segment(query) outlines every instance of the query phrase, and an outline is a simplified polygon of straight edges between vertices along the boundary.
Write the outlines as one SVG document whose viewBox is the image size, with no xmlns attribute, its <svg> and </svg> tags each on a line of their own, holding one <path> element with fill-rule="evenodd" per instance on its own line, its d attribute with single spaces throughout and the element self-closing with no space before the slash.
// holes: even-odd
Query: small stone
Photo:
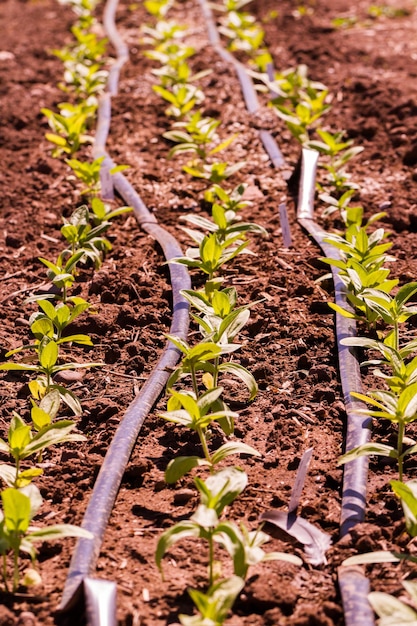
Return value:
<svg viewBox="0 0 417 626">
<path fill-rule="evenodd" d="M 173 501 L 175 505 L 184 505 L 188 503 L 195 495 L 195 491 L 194 491 L 190 489 L 182 489 L 182 490 L 175 492 L 174 496 Z"/>
<path fill-rule="evenodd" d="M 86 372 L 82 371 L 68 370 L 64 370 L 59 372 L 54 376 L 54 380 L 60 382 L 68 383 L 73 382 L 78 382 L 82 380 Z"/>
</svg>

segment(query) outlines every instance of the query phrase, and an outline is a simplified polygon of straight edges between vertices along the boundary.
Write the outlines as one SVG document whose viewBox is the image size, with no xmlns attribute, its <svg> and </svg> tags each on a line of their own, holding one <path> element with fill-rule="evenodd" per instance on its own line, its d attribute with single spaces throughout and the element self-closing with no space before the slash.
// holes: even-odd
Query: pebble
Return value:
<svg viewBox="0 0 417 626">
<path fill-rule="evenodd" d="M 67 383 L 72 382 L 77 382 L 82 380 L 85 374 L 85 371 L 64 370 L 57 373 L 54 377 L 55 381 Z"/>
<path fill-rule="evenodd" d="M 195 496 L 195 491 L 194 491 L 190 489 L 183 489 L 179 491 L 178 491 L 174 494 L 174 498 L 173 501 L 175 505 L 183 505 L 189 502 L 191 498 Z"/>
</svg>

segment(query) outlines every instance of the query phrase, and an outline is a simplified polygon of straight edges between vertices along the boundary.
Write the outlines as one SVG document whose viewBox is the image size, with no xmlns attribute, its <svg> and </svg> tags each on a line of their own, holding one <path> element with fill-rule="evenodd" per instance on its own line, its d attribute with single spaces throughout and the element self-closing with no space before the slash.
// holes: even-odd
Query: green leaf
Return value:
<svg viewBox="0 0 417 626">
<path fill-rule="evenodd" d="M 59 351 L 57 343 L 51 339 L 40 351 L 40 358 L 39 356 L 41 366 L 46 370 L 51 371 L 53 367 L 56 363 L 58 358 Z"/>
<path fill-rule="evenodd" d="M 35 435 L 32 439 L 25 447 L 21 454 L 21 458 L 24 459 L 53 445 L 56 445 L 65 442 L 70 442 L 85 441 L 86 437 L 80 434 L 75 434 L 71 432 L 75 427 L 74 421 L 66 420 L 61 420 L 44 427 L 40 432 Z"/>
<path fill-rule="evenodd" d="M 63 401 L 72 411 L 76 416 L 80 416 L 82 413 L 82 408 L 79 400 L 73 392 L 62 386 L 57 384 L 53 384 L 50 388 L 58 391 L 60 397 Z"/>
<path fill-rule="evenodd" d="M 331 302 L 328 302 L 328 306 L 335 311 L 340 314 L 344 317 L 351 319 L 356 319 L 356 315 L 350 311 L 342 307 L 341 306 Z"/>
<path fill-rule="evenodd" d="M 398 454 L 395 448 L 385 444 L 369 443 L 367 444 L 363 444 L 353 449 L 341 456 L 338 460 L 338 465 L 344 464 L 351 461 L 363 456 L 376 455 L 394 458 L 398 458 Z"/>
<path fill-rule="evenodd" d="M 88 539 L 93 539 L 93 535 L 90 531 L 74 525 L 68 524 L 58 524 L 56 525 L 52 525 L 41 529 L 33 530 L 26 536 L 26 540 L 31 542 L 42 541 L 49 541 L 66 537 L 76 537 Z"/>
<path fill-rule="evenodd" d="M 172 484 L 176 482 L 191 470 L 195 467 L 203 466 L 208 464 L 208 460 L 195 456 L 180 456 L 175 458 L 170 461 L 165 472 L 165 479 L 167 483 Z"/>
<path fill-rule="evenodd" d="M 91 339 L 88 335 L 82 334 L 75 334 L 77 335 L 72 335 L 63 337 L 59 339 L 56 343 L 59 345 L 59 344 L 72 342 L 83 345 L 93 346 L 93 343 Z"/>
<path fill-rule="evenodd" d="M 245 443 L 232 441 L 224 444 L 214 452 L 211 458 L 213 465 L 216 465 L 229 456 L 235 454 L 246 454 L 259 457 L 262 456 L 260 452 Z"/>
<path fill-rule="evenodd" d="M 201 342 L 190 349 L 187 355 L 187 360 L 191 362 L 195 362 L 212 360 L 218 357 L 222 352 L 222 348 L 212 342 Z"/>
<path fill-rule="evenodd" d="M 389 594 L 382 592 L 372 592 L 368 594 L 368 600 L 372 607 L 379 617 L 379 626 L 417 626 L 417 612 L 412 608 Z"/>
<path fill-rule="evenodd" d="M 208 506 L 204 504 L 200 504 L 195 512 L 190 519 L 201 527 L 207 531 L 216 527 L 218 523 L 218 516 L 214 508 Z"/>
<path fill-rule="evenodd" d="M 417 292 L 417 282 L 410 282 L 399 289 L 395 297 L 395 301 L 396 301 L 398 306 L 401 307 Z"/>
<path fill-rule="evenodd" d="M 21 418 L 17 415 L 14 415 L 11 421 L 8 433 L 8 438 L 11 454 L 16 458 L 21 458 L 21 453 L 30 442 L 31 440 L 31 427 L 25 424 Z"/>
<path fill-rule="evenodd" d="M 58 389 L 53 389 L 45 395 L 41 400 L 39 405 L 42 410 L 49 414 L 52 419 L 55 418 L 58 413 L 60 405 L 60 395 Z"/>
<path fill-rule="evenodd" d="M 46 318 L 41 318 L 34 321 L 31 326 L 31 332 L 37 339 L 42 340 L 42 338 L 46 336 L 48 337 L 52 337 L 54 333 L 54 327 L 52 321 Z"/>
<path fill-rule="evenodd" d="M 168 549 L 178 541 L 184 538 L 191 537 L 199 538 L 201 530 L 198 525 L 190 520 L 185 520 L 176 524 L 163 533 L 159 539 L 155 555 L 155 561 L 158 568 L 161 569 L 161 561 Z"/>
<path fill-rule="evenodd" d="M 246 386 L 250 394 L 249 399 L 251 401 L 255 398 L 258 392 L 258 386 L 256 381 L 252 374 L 245 368 L 239 364 L 235 363 L 227 362 L 229 363 L 223 363 L 219 365 L 219 372 L 232 374 L 240 379 Z"/>
<path fill-rule="evenodd" d="M 8 487 L 12 487 L 14 484 L 16 476 L 16 470 L 15 466 L 5 464 L 1 462 L 0 467 L 0 478 Z M 8 453 L 8 447 L 7 450 Z"/>
<path fill-rule="evenodd" d="M 208 390 L 199 397 L 197 402 L 200 412 L 202 416 L 207 414 L 210 409 L 222 394 L 224 389 L 221 387 L 217 387 Z"/>
<path fill-rule="evenodd" d="M 12 488 L 7 488 L 1 492 L 1 497 L 3 504 L 4 517 L 6 526 L 10 533 L 23 534 L 29 529 L 31 508 L 30 499 L 19 490 Z"/>
<path fill-rule="evenodd" d="M 34 405 L 31 410 L 31 418 L 35 428 L 38 431 L 51 423 L 51 416 L 45 411 L 38 406 Z"/>
<path fill-rule="evenodd" d="M 398 412 L 401 416 L 401 421 L 409 422 L 413 421 L 416 417 L 417 407 L 417 383 L 413 383 L 406 388 L 400 395 L 398 402 Z"/>
<path fill-rule="evenodd" d="M 214 508 L 219 517 L 225 507 L 233 502 L 238 495 L 243 491 L 247 484 L 248 477 L 245 472 L 233 467 L 227 467 L 211 475 L 204 481 L 196 477 L 195 480 L 196 485 L 201 495 L 201 502 L 211 508 Z"/>
<path fill-rule="evenodd" d="M 0 365 L 0 370 L 7 371 L 39 371 L 39 367 L 35 365 L 26 364 L 20 363 L 3 363 L 1 364 Z"/>
<path fill-rule="evenodd" d="M 417 481 L 415 480 L 404 483 L 397 480 L 391 480 L 390 483 L 392 489 L 397 496 L 401 501 L 403 509 L 408 533 L 413 537 L 417 536 Z"/>
<path fill-rule="evenodd" d="M 342 562 L 342 566 L 348 567 L 354 565 L 361 565 L 379 563 L 394 563 L 399 562 L 402 560 L 408 560 L 409 555 L 402 555 L 398 553 L 387 551 L 376 551 L 372 552 L 360 554 L 350 557 L 346 559 Z M 417 560 L 417 559 L 413 558 L 412 560 Z"/>
</svg>

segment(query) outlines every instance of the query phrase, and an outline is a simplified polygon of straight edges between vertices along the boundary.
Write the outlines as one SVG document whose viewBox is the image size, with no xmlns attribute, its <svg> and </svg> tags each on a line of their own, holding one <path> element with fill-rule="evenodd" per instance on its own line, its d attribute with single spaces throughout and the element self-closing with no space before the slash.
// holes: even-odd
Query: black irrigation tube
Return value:
<svg viewBox="0 0 417 626">
<path fill-rule="evenodd" d="M 198 0 L 206 23 L 209 40 L 216 52 L 228 63 L 234 67 L 240 83 L 244 100 L 249 114 L 255 114 L 261 109 L 253 83 L 244 66 L 228 51 L 222 46 L 220 38 L 213 16 L 211 9 L 207 0 Z M 268 154 L 273 166 L 278 169 L 284 169 L 286 164 L 283 156 L 275 140 L 269 131 L 262 129 L 258 129 L 258 133 L 265 150 Z"/>
<path fill-rule="evenodd" d="M 89 577 L 94 571 L 106 527 L 117 496 L 125 468 L 144 421 L 162 392 L 172 369 L 179 360 L 180 352 L 171 342 L 167 343 L 151 374 L 134 400 L 128 408 L 111 442 L 94 486 L 81 526 L 93 534 L 93 539 L 79 539 L 74 552 L 59 609 L 60 614 L 77 610 L 85 595 L 88 625 L 93 626 L 115 626 L 115 584 L 107 581 L 93 581 Z M 148 210 L 140 197 L 121 173 L 111 175 L 110 171 L 114 164 L 105 149 L 111 118 L 111 96 L 116 94 L 120 69 L 128 57 L 127 47 L 118 35 L 114 22 L 118 0 L 108 0 L 104 14 L 104 24 L 107 35 L 116 49 L 117 59 L 109 74 L 108 91 L 100 98 L 96 138 L 94 148 L 94 157 L 103 156 L 102 169 L 102 183 L 105 196 L 111 198 L 113 185 L 126 203 L 133 207 L 136 218 L 140 226 L 159 243 L 167 260 L 183 255 L 177 240 L 158 224 L 156 219 Z M 191 289 L 191 283 L 188 271 L 185 266 L 170 264 L 169 268 L 173 297 L 173 313 L 170 333 L 183 339 L 187 338 L 189 323 L 189 305 L 180 293 L 180 289 Z"/>
<path fill-rule="evenodd" d="M 356 336 L 356 322 L 336 313 L 336 335 L 341 383 L 347 417 L 345 447 L 346 451 L 369 441 L 371 420 L 358 413 L 358 409 L 365 407 L 362 402 L 352 399 L 350 391 L 361 391 L 361 377 L 358 361 L 353 350 L 341 344 L 342 338 Z M 338 258 L 338 250 L 323 240 L 329 235 L 314 221 L 314 199 L 316 168 L 319 155 L 316 151 L 303 148 L 300 184 L 297 212 L 297 221 L 311 235 L 327 257 Z M 341 566 L 338 571 L 338 579 L 344 608 L 345 626 L 374 626 L 374 613 L 367 599 L 369 591 L 369 582 L 364 575 L 361 568 Z M 345 536 L 354 525 L 363 521 L 365 517 L 367 476 L 368 470 L 368 457 L 364 456 L 352 461 L 344 466 L 340 535 Z M 338 274 L 338 269 L 332 266 L 336 304 L 347 308 L 346 289 Z"/>
</svg>

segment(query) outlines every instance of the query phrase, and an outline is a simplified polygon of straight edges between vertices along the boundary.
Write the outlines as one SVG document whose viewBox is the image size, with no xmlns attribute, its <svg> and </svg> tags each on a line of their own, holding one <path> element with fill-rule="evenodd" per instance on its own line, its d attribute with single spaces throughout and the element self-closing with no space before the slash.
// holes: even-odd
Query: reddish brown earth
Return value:
<svg viewBox="0 0 417 626">
<path fill-rule="evenodd" d="M 259 384 L 259 395 L 250 406 L 238 401 L 232 380 L 228 391 L 232 407 L 240 411 L 235 436 L 261 451 L 260 459 L 240 459 L 249 477 L 249 485 L 228 514 L 254 528 L 263 510 L 286 507 L 301 455 L 311 445 L 315 450 L 301 501 L 300 514 L 333 537 L 327 566 L 298 568 L 276 561 L 255 567 L 228 623 L 234 626 L 272 624 L 298 626 L 343 624 L 343 613 L 336 578 L 337 565 L 354 553 L 393 547 L 411 550 L 398 504 L 386 483 L 395 473 L 388 463 L 371 461 L 366 522 L 339 541 L 341 470 L 336 463 L 342 449 L 345 417 L 338 377 L 332 314 L 325 302 L 332 297 L 329 283 L 314 282 L 327 271 L 317 259 L 321 253 L 295 222 L 293 197 L 281 175 L 271 168 L 257 137 L 256 125 L 244 108 L 234 73 L 210 48 L 198 9 L 189 2 L 180 4 L 172 15 L 193 28 L 192 43 L 197 49 L 192 68 L 215 70 L 201 84 L 206 96 L 204 112 L 221 118 L 223 135 L 240 132 L 229 153 L 230 161 L 246 160 L 246 166 L 233 182 L 248 182 L 252 206 L 243 216 L 266 227 L 269 238 L 254 238 L 251 248 L 258 256 L 238 258 L 226 272 L 227 281 L 238 289 L 242 302 L 260 300 L 241 338 L 243 346 L 236 359 L 253 373 Z M 370 214 L 387 205 L 386 227 L 392 232 L 396 276 L 404 283 L 416 277 L 417 101 L 417 15 L 410 1 L 408 17 L 367 19 L 367 3 L 329 0 L 307 2 L 308 15 L 299 16 L 292 1 L 255 0 L 250 7 L 266 28 L 266 40 L 278 70 L 305 62 L 311 78 L 325 82 L 334 98 L 325 122 L 331 130 L 343 130 L 365 149 L 350 170 L 361 191 L 358 198 Z M 59 61 L 49 53 L 67 42 L 74 14 L 50 0 L 0 1 L 0 164 L 1 356 L 28 339 L 28 318 L 33 309 L 23 302 L 29 293 L 47 280 L 38 256 L 52 258 L 60 248 L 60 221 L 82 202 L 65 164 L 51 157 L 41 107 L 53 108 L 64 98 L 56 86 L 63 72 Z M 58 522 L 80 523 L 96 476 L 112 436 L 125 411 L 152 368 L 170 324 L 170 289 L 167 270 L 157 244 L 137 227 L 134 216 L 119 220 L 111 232 L 113 250 L 98 273 L 81 272 L 78 290 L 95 304 L 97 313 L 84 316 L 76 328 L 93 336 L 94 348 L 71 348 L 71 360 L 103 360 L 106 367 L 88 372 L 71 386 L 81 398 L 84 411 L 78 426 L 88 440 L 46 455 L 40 484 L 45 503 L 37 523 Z M 118 582 L 118 622 L 124 626 L 174 624 L 179 612 L 193 612 L 185 589 L 205 582 L 205 552 L 190 542 L 181 542 L 165 560 L 165 578 L 163 582 L 152 557 L 161 531 L 191 514 L 197 501 L 191 477 L 170 488 L 163 482 L 164 468 L 173 455 L 194 452 L 197 440 L 167 424 L 156 413 L 164 408 L 164 398 L 146 421 L 125 474 L 98 561 L 96 576 Z M 191 210 L 202 211 L 202 184 L 189 181 L 181 171 L 179 160 L 167 160 L 168 145 L 160 136 L 169 127 L 163 104 L 152 91 L 151 62 L 144 58 L 138 28 L 147 19 L 141 5 L 124 2 L 117 13 L 120 30 L 130 48 L 131 59 L 121 74 L 120 95 L 114 99 L 109 151 L 116 162 L 130 165 L 127 176 L 158 220 L 187 245 L 177 219 Z M 39 569 L 44 582 L 27 597 L 3 598 L 0 625 L 53 624 L 75 542 L 68 540 L 39 547 Z M 8 373 L 1 381 L 1 428 L 4 433 L 13 411 L 28 415 L 27 377 Z M 401 577 L 416 575 L 409 567 L 377 566 L 369 569 L 372 587 L 399 594 Z M 265 118 L 293 170 L 300 150 L 280 123 L 265 107 Z M 284 199 L 288 204 L 293 245 L 284 248 L 277 207 Z M 359 18 L 353 29 L 337 30 L 330 25 L 334 17 L 354 14 Z M 274 539 L 269 547 L 302 555 L 302 549 Z M 390 431 L 382 424 L 375 436 L 386 441 Z M 414 476 L 416 461 L 408 460 L 407 476 Z M 403 9 L 406 3 L 390 1 L 390 6 Z"/>
</svg>

